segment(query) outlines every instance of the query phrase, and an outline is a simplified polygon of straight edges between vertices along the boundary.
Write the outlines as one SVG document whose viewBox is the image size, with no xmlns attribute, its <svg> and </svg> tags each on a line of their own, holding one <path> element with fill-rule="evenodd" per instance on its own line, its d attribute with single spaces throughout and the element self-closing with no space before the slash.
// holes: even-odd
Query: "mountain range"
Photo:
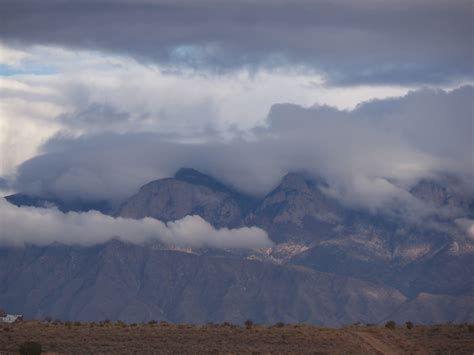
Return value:
<svg viewBox="0 0 474 355">
<path fill-rule="evenodd" d="M 454 222 L 455 218 L 473 218 L 474 200 L 461 189 L 454 179 L 423 179 L 410 189 L 409 194 L 424 207 L 441 212 L 428 221 L 409 221 L 399 215 L 370 211 L 345 204 L 329 194 L 324 180 L 302 173 L 290 173 L 283 177 L 279 185 L 263 197 L 248 196 L 208 175 L 185 167 L 172 177 L 149 182 L 115 209 L 105 202 L 86 203 L 18 194 L 5 197 L 9 202 L 21 206 L 41 206 L 53 204 L 63 211 L 85 211 L 93 209 L 118 217 L 138 219 L 150 217 L 166 222 L 177 220 L 189 215 L 198 215 L 217 228 L 261 227 L 275 244 L 268 248 L 244 250 L 203 248 L 193 249 L 153 243 L 131 244 L 115 239 L 95 246 L 78 246 L 56 243 L 46 246 L 0 247 L 0 306 L 32 318 L 49 317 L 85 321 L 105 319 L 134 322 L 152 320 L 197 323 L 225 321 L 239 323 L 249 319 L 259 323 L 302 322 L 333 326 L 356 322 L 377 323 L 389 320 L 430 323 L 474 321 L 474 240 L 461 233 Z"/>
</svg>

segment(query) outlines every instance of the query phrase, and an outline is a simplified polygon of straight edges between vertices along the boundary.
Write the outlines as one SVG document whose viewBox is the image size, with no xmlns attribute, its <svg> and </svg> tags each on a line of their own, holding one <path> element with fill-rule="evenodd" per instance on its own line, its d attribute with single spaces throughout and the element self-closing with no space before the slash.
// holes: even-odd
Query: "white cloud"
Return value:
<svg viewBox="0 0 474 355">
<path fill-rule="evenodd" d="M 46 63 L 55 70 L 47 75 L 28 74 L 0 77 L 0 89 L 1 105 L 0 123 L 2 130 L 0 136 L 0 146 L 8 155 L 0 165 L 0 175 L 12 174 L 20 163 L 36 154 L 42 143 L 59 132 L 74 136 L 107 132 L 121 133 L 134 132 L 156 132 L 175 136 L 187 141 L 204 141 L 211 135 L 226 139 L 236 130 L 247 131 L 263 123 L 269 110 L 274 103 L 289 102 L 305 106 L 316 104 L 327 104 L 343 109 L 352 108 L 363 100 L 403 95 L 408 91 L 405 87 L 380 87 L 376 89 L 366 86 L 347 88 L 326 88 L 320 75 L 305 73 L 298 69 L 262 70 L 254 73 L 244 70 L 223 74 L 200 74 L 193 71 L 170 72 L 154 65 L 143 64 L 129 58 L 89 51 L 75 51 L 52 47 L 35 46 L 24 49 L 28 59 L 26 64 L 19 60 L 17 67 L 41 68 Z M 101 107 L 106 109 L 93 111 Z"/>
<path fill-rule="evenodd" d="M 93 211 L 82 213 L 73 212 L 63 213 L 55 208 L 18 207 L 10 204 L 4 199 L 0 199 L 0 243 L 3 244 L 20 246 L 26 244 L 45 245 L 55 242 L 78 245 L 92 245 L 105 242 L 113 238 L 133 243 L 143 243 L 156 240 L 169 245 L 193 247 L 238 248 L 255 248 L 268 247 L 272 244 L 265 231 L 256 227 L 246 227 L 235 229 L 215 229 L 199 216 L 187 216 L 180 220 L 164 223 L 152 218 L 137 220 L 122 218 L 115 218 Z"/>
<path fill-rule="evenodd" d="M 474 220 L 463 218 L 459 218 L 461 219 L 456 219 L 455 221 L 458 226 L 466 232 L 467 236 L 474 239 Z"/>
<path fill-rule="evenodd" d="M 28 58 L 28 53 L 25 51 L 20 50 L 16 49 L 3 45 L 0 42 L 0 65 L 6 65 L 10 66 L 15 67 L 21 64 L 21 63 L 24 59 Z"/>
<path fill-rule="evenodd" d="M 135 133 L 87 135 L 77 138 L 59 138 L 51 140 L 44 148 L 45 153 L 23 164 L 19 169 L 16 188 L 28 194 L 67 199 L 106 200 L 117 204 L 132 194 L 142 185 L 155 179 L 171 176 L 181 167 L 193 167 L 251 194 L 263 194 L 274 188 L 285 173 L 302 170 L 324 178 L 329 185 L 327 191 L 349 204 L 376 210 L 410 200 L 407 190 L 420 178 L 431 178 L 450 174 L 466 181 L 472 179 L 473 124 L 472 105 L 473 87 L 464 87 L 453 91 L 431 90 L 415 91 L 404 97 L 364 103 L 352 111 L 342 111 L 329 107 L 314 107 L 306 108 L 296 105 L 274 105 L 264 125 L 253 130 L 246 136 L 237 136 L 224 141 L 216 138 L 193 144 L 185 143 L 157 133 Z"/>
</svg>

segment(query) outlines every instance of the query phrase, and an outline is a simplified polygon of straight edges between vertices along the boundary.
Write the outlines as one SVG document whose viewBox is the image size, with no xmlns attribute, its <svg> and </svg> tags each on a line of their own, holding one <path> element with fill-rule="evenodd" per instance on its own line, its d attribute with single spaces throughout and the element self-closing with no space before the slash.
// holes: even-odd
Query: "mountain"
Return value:
<svg viewBox="0 0 474 355">
<path fill-rule="evenodd" d="M 321 190 L 324 184 L 303 174 L 291 173 L 284 177 L 279 186 L 268 194 L 261 202 L 255 210 L 246 217 L 246 225 L 256 225 L 268 231 L 273 241 L 278 243 L 285 242 L 293 242 L 310 244 L 316 241 L 329 239 L 344 219 L 344 211 L 336 201 L 326 196 Z"/>
<path fill-rule="evenodd" d="M 0 252 L 0 305 L 32 317 L 50 316 L 69 319 L 94 320 L 107 318 L 134 321 L 161 319 L 177 322 L 242 321 L 249 319 L 259 322 L 308 322 L 327 325 L 343 324 L 356 321 L 374 323 L 389 319 L 431 322 L 474 321 L 474 275 L 474 241 L 463 235 L 450 216 L 469 218 L 472 204 L 458 185 L 451 180 L 422 180 L 409 190 L 413 197 L 433 209 L 439 210 L 442 217 L 411 222 L 398 216 L 371 212 L 347 207 L 326 193 L 327 182 L 304 173 L 288 173 L 276 188 L 260 199 L 248 196 L 212 177 L 191 169 L 181 169 L 172 177 L 149 182 L 123 203 L 113 214 L 125 218 L 153 217 L 167 222 L 196 213 L 217 228 L 228 227 L 257 226 L 266 230 L 275 244 L 272 248 L 254 250 L 210 249 L 178 250 L 162 245 L 134 245 L 113 241 L 92 247 L 56 245 L 41 247 L 28 246 L 22 249 L 2 248 Z"/>
<path fill-rule="evenodd" d="M 445 177 L 444 179 L 432 180 L 434 179 L 423 179 L 410 189 L 411 194 L 432 207 L 439 209 L 444 209 L 445 211 L 466 216 L 473 217 L 474 215 L 474 196 L 473 192 L 466 189 L 460 181 L 454 178 Z"/>
<path fill-rule="evenodd" d="M 132 218 L 152 217 L 164 221 L 170 221 L 180 219 L 188 215 L 199 215 L 216 227 L 235 227 L 240 225 L 247 211 L 252 207 L 253 199 L 232 189 L 227 187 L 216 180 L 193 169 L 180 169 L 173 178 L 164 179 L 153 181 L 145 185 L 133 196 L 126 201 L 116 212 L 117 216 Z"/>
<path fill-rule="evenodd" d="M 47 247 L 0 248 L 0 304 L 6 305 L 12 312 L 21 312 L 29 317 L 40 318 L 48 316 L 73 320 L 90 321 L 99 319 L 122 320 L 131 322 L 146 321 L 151 319 L 192 323 L 223 322 L 243 323 L 248 318 L 260 323 L 289 322 L 304 322 L 333 325 L 358 321 L 371 322 L 378 320 L 391 313 L 407 299 L 397 290 L 350 278 L 315 271 L 290 265 L 284 266 L 252 260 L 201 256 L 182 252 L 158 250 L 152 247 L 127 244 L 117 241 L 111 241 L 106 244 L 94 247 L 80 247 L 56 245 Z"/>
</svg>

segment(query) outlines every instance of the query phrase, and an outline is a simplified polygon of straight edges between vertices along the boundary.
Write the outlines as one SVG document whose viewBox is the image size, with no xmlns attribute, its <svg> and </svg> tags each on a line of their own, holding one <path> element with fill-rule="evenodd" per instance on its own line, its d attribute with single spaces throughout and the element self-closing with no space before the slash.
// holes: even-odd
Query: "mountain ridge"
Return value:
<svg viewBox="0 0 474 355">
<path fill-rule="evenodd" d="M 249 318 L 263 322 L 290 321 L 335 325 L 356 321 L 379 322 L 387 317 L 431 321 L 472 321 L 473 312 L 462 312 L 474 299 L 474 279 L 470 270 L 474 269 L 474 242 L 458 236 L 454 225 L 445 225 L 444 232 L 423 224 L 412 225 L 400 219 L 348 208 L 324 192 L 325 182 L 304 173 L 290 173 L 284 176 L 278 186 L 260 199 L 249 197 L 211 177 L 193 169 L 179 169 L 174 177 L 151 181 L 123 203 L 113 216 L 128 218 L 152 217 L 167 222 L 192 214 L 199 215 L 216 228 L 236 228 L 255 225 L 267 231 L 276 246 L 260 250 L 194 249 L 184 253 L 178 248 L 157 244 L 143 246 L 127 245 L 117 241 L 79 250 L 69 246 L 62 246 L 64 255 L 54 254 L 54 246 L 44 248 L 48 261 L 38 265 L 38 250 L 31 245 L 24 250 L 29 254 L 12 261 L 11 269 L 26 277 L 18 283 L 31 292 L 40 292 L 43 296 L 29 306 L 27 314 L 40 317 L 46 313 L 33 314 L 35 309 L 50 309 L 57 317 L 80 317 L 79 309 L 90 309 L 87 320 L 98 319 L 104 314 L 113 319 L 145 321 L 147 312 L 157 318 L 172 299 L 181 299 L 179 309 L 167 308 L 165 320 L 193 322 L 222 321 L 239 321 Z M 50 280 L 44 269 L 56 271 L 64 258 L 74 260 L 89 260 L 89 264 L 78 261 L 85 269 L 84 274 L 77 270 L 75 276 L 63 274 L 63 284 L 58 285 L 59 280 Z M 20 294 L 11 278 L 4 274 L 0 300 L 9 306 L 15 305 Z M 390 291 L 395 295 L 393 308 L 377 305 L 364 296 L 369 288 L 374 295 Z M 130 305 L 112 297 L 114 285 L 121 285 L 120 293 L 129 295 Z M 33 264 L 40 268 L 36 276 L 50 286 L 40 287 L 27 284 L 34 279 Z M 434 191 L 436 202 L 440 190 L 421 186 L 424 203 L 430 203 L 429 191 Z M 243 281 L 252 301 L 232 287 Z M 74 294 L 74 278 L 88 289 L 89 294 L 81 294 L 82 285 Z M 146 285 L 147 295 L 135 293 L 133 285 Z M 97 247 L 109 250 L 106 257 L 96 255 Z M 71 298 L 47 302 L 64 292 Z M 154 281 L 159 275 L 169 281 L 161 285 Z M 265 310 L 263 314 L 248 305 L 254 303 Z M 142 273 L 147 262 L 153 265 L 146 275 Z M 3 255 L 15 255 L 13 250 L 3 249 Z M 331 281 L 341 285 L 337 291 L 331 288 Z M 215 287 L 215 294 L 209 295 L 208 285 Z M 206 270 L 199 274 L 199 283 L 194 283 L 198 270 Z M 182 269 L 180 265 L 186 265 L 192 259 L 192 267 Z M 230 303 L 220 303 L 224 298 L 234 300 Z M 187 288 L 185 280 L 192 283 L 193 288 Z M 114 311 L 106 311 L 105 301 Z M 266 295 L 263 301 L 257 299 L 262 293 Z M 292 293 L 292 298 L 285 297 L 282 293 Z M 182 283 L 174 284 L 172 280 L 182 279 Z M 142 318 L 133 318 L 132 310 Z M 345 301 L 340 300 L 338 295 L 346 295 Z M 55 301 L 64 308 L 54 308 Z M 282 309 L 286 307 L 291 307 L 287 314 Z M 431 319 L 426 309 L 433 310 Z M 197 298 L 197 304 L 187 300 Z M 306 312 L 296 311 L 305 306 Z M 86 300 L 93 296 L 90 306 Z M 320 314 L 322 306 L 325 310 L 324 316 Z"/>
</svg>

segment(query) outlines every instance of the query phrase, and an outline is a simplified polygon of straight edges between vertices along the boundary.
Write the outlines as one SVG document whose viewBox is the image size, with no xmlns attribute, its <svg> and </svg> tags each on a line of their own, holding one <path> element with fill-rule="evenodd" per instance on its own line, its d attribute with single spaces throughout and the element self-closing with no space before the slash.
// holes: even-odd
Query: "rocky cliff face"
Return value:
<svg viewBox="0 0 474 355">
<path fill-rule="evenodd" d="M 328 239 L 332 237 L 336 228 L 344 221 L 344 211 L 336 201 L 328 197 L 321 191 L 322 183 L 303 174 L 292 173 L 285 176 L 280 185 L 263 199 L 255 210 L 246 217 L 246 224 L 259 226 L 268 231 L 272 239 L 277 243 L 292 242 L 310 244 L 316 241 Z"/>
<path fill-rule="evenodd" d="M 225 186 L 212 178 L 191 169 L 180 169 L 174 177 L 151 182 L 142 187 L 137 194 L 128 199 L 117 211 L 116 215 L 128 218 L 137 218 L 152 217 L 164 221 L 168 221 L 180 219 L 188 215 L 199 215 L 216 227 L 234 227 L 240 225 L 251 203 L 252 199 Z"/>
</svg>

